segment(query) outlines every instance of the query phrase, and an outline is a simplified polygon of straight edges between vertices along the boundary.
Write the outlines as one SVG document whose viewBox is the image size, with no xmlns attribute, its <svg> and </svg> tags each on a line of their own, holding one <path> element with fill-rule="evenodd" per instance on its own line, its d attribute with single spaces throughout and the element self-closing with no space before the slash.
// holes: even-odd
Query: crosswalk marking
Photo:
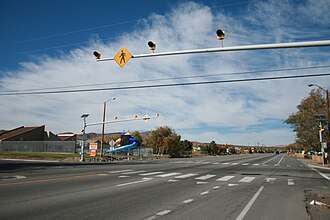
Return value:
<svg viewBox="0 0 330 220">
<path fill-rule="evenodd" d="M 205 191 L 205 192 L 200 193 L 200 195 L 205 195 L 209 193 L 209 191 Z"/>
<path fill-rule="evenodd" d="M 180 181 L 175 179 L 171 179 L 166 182 L 176 182 Z"/>
<path fill-rule="evenodd" d="M 225 176 L 223 177 L 216 180 L 217 181 L 227 181 L 235 177 L 236 176 Z"/>
<path fill-rule="evenodd" d="M 122 174 L 127 175 L 132 174 L 136 174 L 146 172 L 145 170 L 141 170 L 139 171 L 134 171 L 122 173 Z"/>
<path fill-rule="evenodd" d="M 275 182 L 276 178 L 266 178 L 266 182 L 274 184 L 273 183 Z"/>
<path fill-rule="evenodd" d="M 193 202 L 195 200 L 193 199 L 186 199 L 188 200 L 184 200 L 183 203 L 187 204 Z"/>
<path fill-rule="evenodd" d="M 195 178 L 197 180 L 204 180 L 217 176 L 215 175 L 207 174 L 209 175 L 206 175 Z"/>
<path fill-rule="evenodd" d="M 155 177 L 162 177 L 162 178 L 176 175 L 180 175 L 182 173 L 169 173 L 165 174 L 158 175 Z"/>
<path fill-rule="evenodd" d="M 194 176 L 198 175 L 194 173 L 189 173 L 187 174 L 182 175 L 174 177 L 180 179 L 188 178 Z"/>
<path fill-rule="evenodd" d="M 294 185 L 294 180 L 292 179 L 288 179 L 288 185 Z"/>
<path fill-rule="evenodd" d="M 250 183 L 251 182 L 256 178 L 254 177 L 245 177 L 240 180 L 238 181 L 241 182 Z"/>
<path fill-rule="evenodd" d="M 109 173 L 113 174 L 127 172 L 132 171 L 134 170 L 119 170 L 117 171 L 109 171 Z"/>
<path fill-rule="evenodd" d="M 148 173 L 138 174 L 142 176 L 147 176 L 161 174 L 165 172 L 150 172 L 152 173 Z"/>
</svg>

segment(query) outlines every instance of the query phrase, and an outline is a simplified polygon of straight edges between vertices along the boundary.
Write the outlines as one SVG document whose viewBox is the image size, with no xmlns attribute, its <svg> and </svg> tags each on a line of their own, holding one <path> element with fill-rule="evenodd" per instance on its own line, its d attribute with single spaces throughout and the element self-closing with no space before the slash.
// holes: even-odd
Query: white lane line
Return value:
<svg viewBox="0 0 330 220">
<path fill-rule="evenodd" d="M 294 185 L 294 180 L 292 179 L 288 179 L 288 185 Z"/>
<path fill-rule="evenodd" d="M 215 175 L 207 174 L 209 175 L 206 175 L 195 178 L 197 180 L 204 180 L 217 176 Z"/>
<path fill-rule="evenodd" d="M 148 173 L 138 174 L 142 176 L 147 176 L 161 174 L 165 172 L 150 172 L 152 173 Z"/>
<path fill-rule="evenodd" d="M 199 174 L 192 173 L 188 173 L 190 174 L 179 175 L 181 176 L 177 176 L 174 178 L 182 179 L 187 178 L 198 175 Z"/>
<path fill-rule="evenodd" d="M 161 216 L 165 215 L 171 212 L 171 210 L 163 210 L 163 211 L 156 213 L 156 215 Z"/>
<path fill-rule="evenodd" d="M 211 164 L 215 165 L 218 165 L 220 163 L 216 162 Z"/>
<path fill-rule="evenodd" d="M 115 185 L 118 187 L 130 185 L 139 183 L 146 182 L 152 180 L 152 178 L 143 178 L 142 180 L 138 181 L 131 182 Z"/>
<path fill-rule="evenodd" d="M 238 165 L 240 163 L 233 163 L 230 165 Z"/>
<path fill-rule="evenodd" d="M 213 189 L 219 189 L 221 187 L 219 186 L 214 186 Z"/>
<path fill-rule="evenodd" d="M 239 184 L 228 184 L 229 187 L 236 186 Z"/>
<path fill-rule="evenodd" d="M 284 154 L 283 154 L 281 159 L 280 160 L 276 165 L 277 166 L 279 166 L 284 157 Z"/>
<path fill-rule="evenodd" d="M 281 155 L 278 155 L 274 157 L 264 162 L 263 161 L 263 165 L 264 165 L 270 161 L 275 159 L 276 158 L 280 156 Z"/>
<path fill-rule="evenodd" d="M 256 178 L 254 177 L 245 177 L 240 180 L 238 181 L 241 182 L 250 183 L 251 182 Z"/>
<path fill-rule="evenodd" d="M 245 166 L 249 165 L 249 163 L 244 163 L 241 165 Z"/>
<path fill-rule="evenodd" d="M 259 166 L 259 164 L 257 162 L 256 164 L 252 164 L 255 166 Z"/>
<path fill-rule="evenodd" d="M 134 171 L 122 173 L 124 175 L 136 174 L 146 172 L 145 170 L 141 170 L 139 171 Z"/>
<path fill-rule="evenodd" d="M 221 164 L 227 165 L 230 163 L 226 162 L 224 163 Z"/>
<path fill-rule="evenodd" d="M 252 206 L 253 204 L 260 194 L 264 187 L 265 186 L 261 186 L 259 189 L 254 195 L 249 202 L 245 207 L 240 214 L 236 219 L 237 220 L 243 220 L 243 219 L 249 210 Z"/>
<path fill-rule="evenodd" d="M 161 177 L 161 178 L 173 176 L 182 174 L 180 173 L 169 173 L 165 174 L 158 175 L 155 177 Z"/>
<path fill-rule="evenodd" d="M 184 200 L 182 203 L 186 204 L 190 203 L 194 201 L 194 199 L 186 199 L 188 200 Z"/>
<path fill-rule="evenodd" d="M 126 172 L 133 171 L 131 170 L 119 170 L 117 171 L 109 171 L 109 173 L 113 174 Z"/>
<path fill-rule="evenodd" d="M 210 164 L 212 162 L 203 162 L 200 164 Z"/>
<path fill-rule="evenodd" d="M 310 168 L 326 179 L 330 181 L 330 177 L 323 173 L 314 168 Z M 309 166 L 310 166 L 310 165 L 309 164 Z"/>
<path fill-rule="evenodd" d="M 209 193 L 209 191 L 205 191 L 201 193 L 199 194 L 201 195 L 205 195 Z"/>
<path fill-rule="evenodd" d="M 227 181 L 235 177 L 236 176 L 225 176 L 223 177 L 216 180 L 217 181 Z"/>
<path fill-rule="evenodd" d="M 101 174 L 97 174 L 97 175 L 102 176 L 107 176 L 109 174 L 99 173 Z"/>
</svg>

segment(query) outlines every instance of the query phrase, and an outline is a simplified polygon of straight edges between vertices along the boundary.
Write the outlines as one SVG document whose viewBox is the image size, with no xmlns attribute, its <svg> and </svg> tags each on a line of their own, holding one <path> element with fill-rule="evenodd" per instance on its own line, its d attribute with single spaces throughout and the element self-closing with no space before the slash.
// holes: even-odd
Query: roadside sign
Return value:
<svg viewBox="0 0 330 220">
<path fill-rule="evenodd" d="M 90 156 L 96 156 L 97 154 L 97 150 L 91 150 L 90 152 Z"/>
<path fill-rule="evenodd" d="M 115 143 L 114 139 L 113 141 L 112 139 L 109 143 L 110 146 L 113 147 L 114 147 Z"/>
<path fill-rule="evenodd" d="M 321 143 L 322 149 L 327 149 L 327 142 L 323 142 Z"/>
<path fill-rule="evenodd" d="M 98 148 L 98 143 L 90 143 L 89 145 L 89 149 L 92 150 L 97 150 Z"/>
<path fill-rule="evenodd" d="M 115 55 L 114 59 L 118 64 L 120 67 L 124 67 L 124 65 L 128 62 L 130 58 L 132 58 L 133 55 L 124 47 L 123 48 L 122 47 L 116 55 Z"/>
</svg>

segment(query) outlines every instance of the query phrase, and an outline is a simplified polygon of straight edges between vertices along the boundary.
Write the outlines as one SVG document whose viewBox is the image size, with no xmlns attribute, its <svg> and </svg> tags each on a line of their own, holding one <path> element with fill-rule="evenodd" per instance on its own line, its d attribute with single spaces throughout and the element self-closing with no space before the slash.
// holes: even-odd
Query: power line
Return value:
<svg viewBox="0 0 330 220">
<path fill-rule="evenodd" d="M 26 92 L 0 93 L 0 96 L 13 95 L 25 95 L 48 94 L 72 93 L 91 92 L 115 90 L 129 90 L 136 89 L 159 88 L 172 87 L 185 86 L 200 85 L 211 84 L 234 83 L 242 82 L 261 81 L 280 80 L 287 79 L 302 78 L 315 77 L 319 77 L 330 76 L 330 72 L 326 73 L 313 74 L 299 75 L 284 76 L 264 77 L 257 78 L 239 79 L 223 80 L 207 81 L 198 82 L 180 83 L 163 84 L 149 85 L 131 86 L 121 87 L 99 88 L 87 89 L 67 90 L 47 91 L 41 92 L 43 91 L 35 92 Z"/>
<path fill-rule="evenodd" d="M 71 31 L 67 32 L 50 35 L 43 36 L 35 38 L 18 41 L 10 43 L 8 43 L 12 45 L 19 44 L 41 40 L 57 37 L 69 35 L 87 31 L 95 30 L 120 25 L 131 23 L 133 23 L 139 21 L 141 18 L 138 19 L 125 21 L 111 24 L 99 26 L 88 28 Z M 1 44 L 0 46 L 4 46 L 6 44 Z"/>
<path fill-rule="evenodd" d="M 303 67 L 287 68 L 277 69 L 263 70 L 249 71 L 239 72 L 221 73 L 217 74 L 197 75 L 185 76 L 179 77 L 161 78 L 146 80 L 139 80 L 115 82 L 91 84 L 75 85 L 63 86 L 59 87 L 41 88 L 28 89 L 20 90 L 12 90 L 7 92 L 19 92 L 40 91 L 54 89 L 61 89 L 82 87 L 101 86 L 107 85 L 122 84 L 140 83 L 143 82 L 165 81 L 169 80 L 188 79 L 199 78 L 212 77 L 216 77 L 230 75 L 244 75 L 262 73 L 280 72 L 287 71 L 308 70 L 312 69 L 316 69 L 329 68 L 330 66 L 330 65 L 327 65 L 323 66 L 317 66 Z M 16 84 L 21 85 L 17 83 L 8 82 L 4 81 L 0 81 L 2 83 Z M 23 85 L 25 84 L 20 84 Z M 3 91 L 6 92 L 8 91 Z"/>
</svg>

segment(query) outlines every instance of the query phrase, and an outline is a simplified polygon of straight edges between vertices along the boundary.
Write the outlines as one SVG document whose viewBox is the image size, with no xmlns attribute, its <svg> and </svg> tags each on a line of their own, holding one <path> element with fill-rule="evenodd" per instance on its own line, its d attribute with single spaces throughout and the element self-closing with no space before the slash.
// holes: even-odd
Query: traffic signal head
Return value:
<svg viewBox="0 0 330 220">
<path fill-rule="evenodd" d="M 148 41 L 149 50 L 153 50 L 153 52 L 156 48 L 156 43 L 152 41 Z"/>
<path fill-rule="evenodd" d="M 224 40 L 225 38 L 225 31 L 224 31 L 220 29 L 219 28 L 216 32 L 217 36 L 217 39 L 220 40 Z"/>
<path fill-rule="evenodd" d="M 101 53 L 97 51 L 94 51 L 93 54 L 94 55 L 96 59 L 101 59 Z"/>
</svg>

